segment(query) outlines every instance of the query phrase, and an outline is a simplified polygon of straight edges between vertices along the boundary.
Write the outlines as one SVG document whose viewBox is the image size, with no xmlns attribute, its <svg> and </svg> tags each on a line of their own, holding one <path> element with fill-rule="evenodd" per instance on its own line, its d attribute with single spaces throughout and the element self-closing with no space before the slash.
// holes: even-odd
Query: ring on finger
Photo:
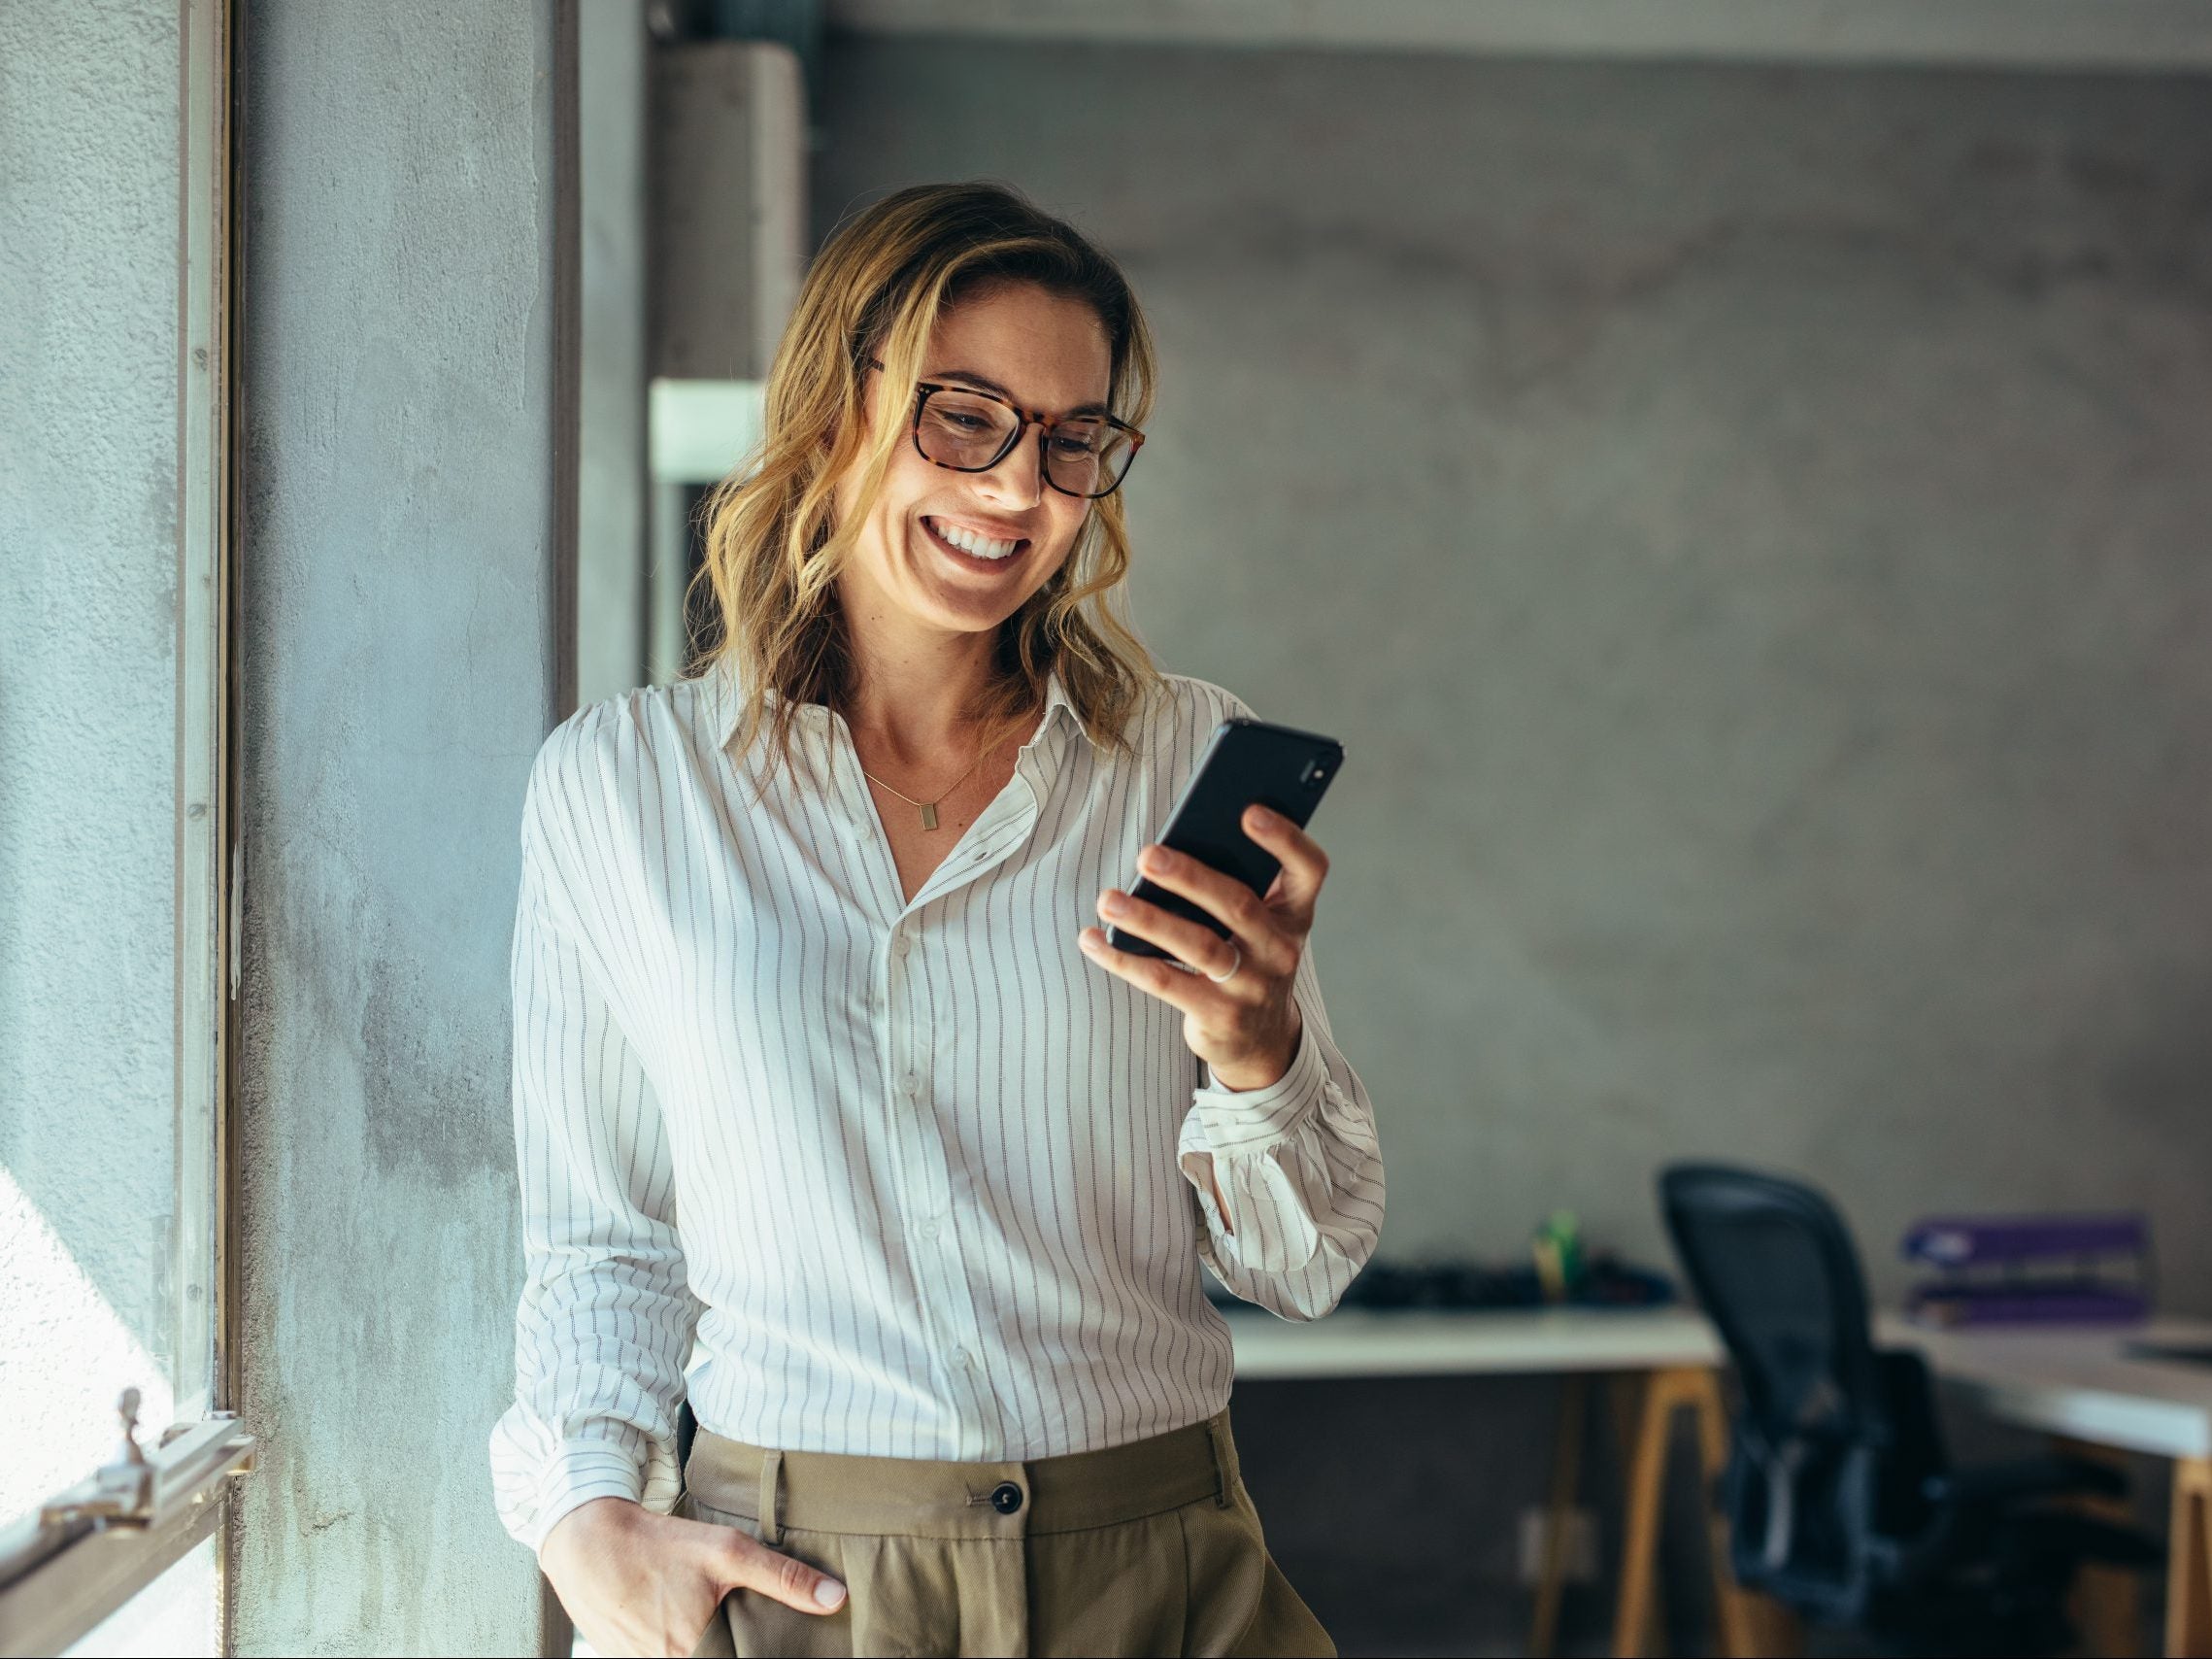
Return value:
<svg viewBox="0 0 2212 1659">
<path fill-rule="evenodd" d="M 1220 974 L 1208 974 L 1209 981 L 1218 984 L 1225 983 L 1241 970 L 1242 961 L 1241 949 L 1232 942 L 1230 946 L 1232 953 L 1232 963 L 1227 970 Z"/>
</svg>

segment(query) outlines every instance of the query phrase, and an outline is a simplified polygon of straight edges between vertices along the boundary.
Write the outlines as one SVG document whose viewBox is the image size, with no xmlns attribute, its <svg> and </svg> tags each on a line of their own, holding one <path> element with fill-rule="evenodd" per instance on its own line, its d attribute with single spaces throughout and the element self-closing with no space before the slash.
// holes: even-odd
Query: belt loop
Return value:
<svg viewBox="0 0 2212 1659">
<path fill-rule="evenodd" d="M 764 1453 L 757 1497 L 758 1518 L 762 1542 L 770 1547 L 779 1547 L 782 1541 L 781 1527 L 781 1496 L 783 1453 L 779 1450 L 769 1450 Z"/>
<path fill-rule="evenodd" d="M 1232 1442 L 1228 1439 L 1225 1410 L 1207 1422 L 1209 1448 L 1215 1472 L 1217 1507 L 1225 1508 L 1231 1506 L 1231 1492 L 1237 1476 L 1236 1461 Z"/>
</svg>

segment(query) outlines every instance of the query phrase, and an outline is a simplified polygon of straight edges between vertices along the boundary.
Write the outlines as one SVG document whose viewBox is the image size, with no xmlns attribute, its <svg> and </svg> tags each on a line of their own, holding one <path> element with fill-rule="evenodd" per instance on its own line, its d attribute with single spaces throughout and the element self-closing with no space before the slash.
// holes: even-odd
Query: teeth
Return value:
<svg viewBox="0 0 2212 1659">
<path fill-rule="evenodd" d="M 994 540 L 955 526 L 938 522 L 933 525 L 939 534 L 952 545 L 973 556 L 994 560 L 1008 558 L 1019 544 L 1011 540 Z"/>
</svg>

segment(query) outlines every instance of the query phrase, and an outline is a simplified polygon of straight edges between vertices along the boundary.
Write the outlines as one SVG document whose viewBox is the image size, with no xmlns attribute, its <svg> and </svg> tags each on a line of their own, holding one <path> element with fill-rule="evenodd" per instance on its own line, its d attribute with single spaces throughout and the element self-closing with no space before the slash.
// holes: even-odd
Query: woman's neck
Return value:
<svg viewBox="0 0 2212 1659">
<path fill-rule="evenodd" d="M 880 630 L 854 625 L 850 640 L 855 683 L 841 711 L 857 740 L 896 762 L 924 762 L 973 748 L 981 734 L 973 714 L 990 684 L 996 644 L 991 635 L 941 634 L 926 638 L 886 638 Z"/>
</svg>

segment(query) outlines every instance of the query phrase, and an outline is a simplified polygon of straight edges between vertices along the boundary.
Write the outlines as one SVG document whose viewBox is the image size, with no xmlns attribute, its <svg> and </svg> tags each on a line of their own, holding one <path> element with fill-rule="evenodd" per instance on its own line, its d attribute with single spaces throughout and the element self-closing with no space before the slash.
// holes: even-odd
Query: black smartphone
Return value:
<svg viewBox="0 0 2212 1659">
<path fill-rule="evenodd" d="M 1280 868 L 1279 862 L 1248 837 L 1241 827 L 1244 811 L 1257 802 L 1304 827 L 1342 764 L 1343 747 L 1337 740 L 1255 720 L 1233 718 L 1218 726 L 1157 842 L 1227 873 L 1264 897 Z M 1226 936 L 1227 927 L 1198 906 L 1144 878 L 1131 895 Z M 1170 952 L 1121 928 L 1107 928 L 1108 944 L 1127 953 L 1176 960 Z"/>
</svg>

